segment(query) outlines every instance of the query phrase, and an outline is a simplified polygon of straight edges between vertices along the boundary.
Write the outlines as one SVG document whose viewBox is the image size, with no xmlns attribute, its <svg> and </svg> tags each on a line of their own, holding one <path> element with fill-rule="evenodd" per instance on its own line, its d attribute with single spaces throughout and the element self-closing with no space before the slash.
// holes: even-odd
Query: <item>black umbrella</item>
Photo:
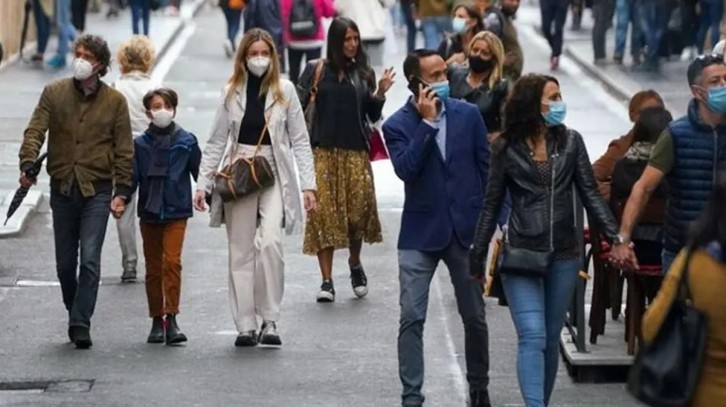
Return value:
<svg viewBox="0 0 726 407">
<path fill-rule="evenodd" d="M 24 10 L 24 17 L 22 29 L 21 34 L 20 46 L 19 51 L 20 58 L 22 59 L 23 54 L 23 50 L 25 46 L 28 29 L 29 21 L 29 17 L 33 6 L 32 5 L 31 0 L 26 0 Z"/>
<path fill-rule="evenodd" d="M 9 207 L 6 215 L 6 219 L 3 225 L 6 225 L 11 216 L 15 213 L 28 193 L 30 189 L 22 186 L 17 189 L 14 195 Z M 48 153 L 42 153 L 38 158 L 33 164 L 31 168 L 30 168 L 25 171 L 25 176 L 30 179 L 35 179 L 39 173 L 42 167 L 42 164 Z"/>
</svg>

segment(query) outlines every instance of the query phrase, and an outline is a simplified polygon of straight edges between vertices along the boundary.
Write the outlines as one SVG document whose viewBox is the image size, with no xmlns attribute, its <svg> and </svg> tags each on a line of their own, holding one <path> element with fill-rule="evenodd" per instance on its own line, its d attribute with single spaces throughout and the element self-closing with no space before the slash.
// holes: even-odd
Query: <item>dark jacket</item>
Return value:
<svg viewBox="0 0 726 407">
<path fill-rule="evenodd" d="M 633 186 L 638 180 L 647 166 L 651 150 L 653 145 L 649 143 L 638 143 L 633 144 L 625 153 L 623 157 L 616 162 L 612 174 L 612 179 L 610 189 L 610 206 L 617 220 L 620 220 Z M 631 235 L 632 240 L 644 240 L 658 242 L 662 241 L 662 232 L 665 215 L 667 192 L 667 183 L 661 183 L 657 190 L 652 194 L 644 211 Z"/>
<path fill-rule="evenodd" d="M 269 32 L 273 38 L 280 54 L 284 48 L 282 18 L 280 0 L 248 0 L 246 8 L 244 10 L 244 28 L 245 32 L 255 28 L 263 29 Z"/>
<path fill-rule="evenodd" d="M 668 129 L 673 141 L 673 170 L 666 176 L 669 187 L 669 196 L 665 229 L 664 248 L 673 253 L 680 251 L 686 243 L 687 233 L 690 223 L 698 217 L 709 198 L 716 180 L 718 171 L 726 169 L 726 125 L 720 125 L 715 129 L 705 124 L 699 117 L 697 102 L 693 99 L 689 104 L 687 115 L 669 124 Z"/>
<path fill-rule="evenodd" d="M 446 113 L 446 157 L 442 156 L 436 141 L 437 129 L 424 122 L 412 102 L 408 102 L 383 124 L 384 136 L 395 172 L 405 185 L 405 199 L 397 248 L 424 251 L 438 251 L 446 248 L 456 239 L 461 246 L 469 247 L 473 238 L 475 221 L 481 209 L 489 170 L 489 151 L 485 125 L 475 105 L 449 98 L 445 103 Z"/>
<path fill-rule="evenodd" d="M 477 88 L 472 88 L 468 82 L 467 78 L 469 71 L 468 67 L 459 65 L 450 67 L 449 76 L 452 97 L 464 100 L 477 106 L 485 122 L 488 132 L 497 132 L 501 130 L 501 115 L 505 100 L 508 94 L 508 82 L 505 80 L 500 80 L 490 89 L 488 83 L 486 83 Z"/>
<path fill-rule="evenodd" d="M 154 222 L 188 218 L 193 216 L 191 178 L 197 180 L 201 158 L 201 151 L 195 136 L 180 127 L 175 127 L 167 152 L 159 150 L 166 150 L 167 146 L 160 146 L 159 138 L 148 130 L 134 140 L 135 147 L 134 162 L 134 181 L 138 188 L 138 215 L 142 220 Z M 165 175 L 155 176 L 152 172 L 154 160 L 168 155 Z M 161 201 L 160 210 L 149 210 L 148 204 L 153 201 Z M 161 181 L 157 182 L 155 178 Z"/>
<path fill-rule="evenodd" d="M 344 104 L 355 108 L 354 116 L 358 122 L 355 128 L 360 130 L 360 135 L 367 144 L 370 133 L 369 123 L 376 123 L 381 117 L 385 99 L 377 99 L 373 94 L 374 89 L 370 89 L 366 81 L 362 79 L 360 74 L 353 72 L 344 79 L 351 81 L 355 87 L 357 97 Z M 324 102 L 326 98 L 322 96 L 323 92 L 319 91 L 317 95 L 316 106 L 316 114 L 312 128 L 311 143 L 313 147 L 320 145 L 320 141 L 333 139 L 340 133 L 340 129 L 335 128 L 337 110 L 335 106 L 326 106 Z M 303 110 L 307 108 L 310 96 L 310 90 L 313 85 L 317 59 L 308 63 L 298 82 L 297 89 Z M 337 91 L 336 86 L 328 87 L 322 84 L 340 84 L 337 74 L 326 64 L 323 70 L 318 88 L 328 88 Z"/>
<path fill-rule="evenodd" d="M 496 222 L 506 191 L 510 193 L 512 201 L 512 211 L 508 227 L 509 243 L 514 247 L 547 252 L 550 247 L 550 197 L 549 188 L 540 184 L 540 179 L 531 156 L 529 148 L 523 140 L 510 145 L 505 139 L 499 138 L 494 144 L 484 209 L 479 217 L 472 254 L 473 260 L 483 264 L 486 259 L 488 248 L 496 226 Z M 574 184 L 585 207 L 593 219 L 597 221 L 608 241 L 613 242 L 617 239 L 618 227 L 608 206 L 598 191 L 586 148 L 580 134 L 568 128 L 564 145 L 555 145 L 555 136 L 550 132 L 547 136 L 547 150 L 554 167 L 554 186 L 553 245 L 555 250 L 572 248 L 577 245 L 579 231 L 575 227 L 572 190 Z"/>
</svg>

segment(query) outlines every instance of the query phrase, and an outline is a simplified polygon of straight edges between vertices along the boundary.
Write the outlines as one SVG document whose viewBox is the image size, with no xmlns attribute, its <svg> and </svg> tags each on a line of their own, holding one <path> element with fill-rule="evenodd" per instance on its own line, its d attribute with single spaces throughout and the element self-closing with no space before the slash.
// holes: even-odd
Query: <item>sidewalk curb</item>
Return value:
<svg viewBox="0 0 726 407">
<path fill-rule="evenodd" d="M 564 46 L 564 54 L 586 73 L 586 74 L 600 83 L 606 91 L 616 98 L 625 102 L 629 100 L 631 96 L 636 90 L 629 91 L 625 88 L 617 83 L 606 74 L 601 71 L 594 63 L 587 61 L 575 52 L 573 52 L 569 46 Z"/>
<path fill-rule="evenodd" d="M 37 211 L 40 205 L 43 201 L 43 195 L 41 191 L 37 190 L 31 190 L 15 214 L 8 222 L 8 226 L 3 226 L 4 218 L 0 221 L 0 239 L 11 238 L 21 236 L 27 225 Z M 179 35 L 207 4 L 208 0 L 196 0 L 192 8 L 192 17 L 180 19 L 179 23 L 169 38 L 159 49 L 155 62 L 154 68 L 173 45 Z M 0 216 L 4 216 L 15 192 L 13 190 L 4 200 L 0 200 Z M 1 66 L 0 71 L 8 66 L 17 62 L 19 58 L 15 61 L 11 60 Z M 16 58 L 15 54 L 10 58 Z"/>
<path fill-rule="evenodd" d="M 42 191 L 37 190 L 30 190 L 28 194 L 14 215 L 9 220 L 7 225 L 2 225 L 6 213 L 9 205 L 16 191 L 11 191 L 0 203 L 0 215 L 4 217 L 0 222 L 0 239 L 16 237 L 22 234 L 32 217 L 37 211 L 44 198 Z"/>
</svg>

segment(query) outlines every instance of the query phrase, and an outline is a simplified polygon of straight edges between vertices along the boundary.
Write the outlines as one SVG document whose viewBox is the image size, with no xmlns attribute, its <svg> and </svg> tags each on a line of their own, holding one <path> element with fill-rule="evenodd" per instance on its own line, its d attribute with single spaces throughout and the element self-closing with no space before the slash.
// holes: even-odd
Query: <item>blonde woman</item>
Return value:
<svg viewBox="0 0 726 407">
<path fill-rule="evenodd" d="M 118 49 L 116 58 L 119 64 L 121 76 L 113 85 L 127 100 L 131 124 L 132 136 L 137 137 L 146 131 L 150 122 L 146 109 L 143 104 L 143 99 L 146 94 L 157 86 L 150 76 L 150 72 L 155 62 L 155 49 L 151 40 L 144 36 L 132 36 L 121 44 Z M 135 224 L 136 216 L 135 194 L 131 198 L 123 215 L 116 220 L 120 246 L 122 251 L 122 262 L 123 272 L 121 278 L 122 282 L 127 283 L 135 282 L 137 277 L 137 267 L 136 228 Z"/>
<path fill-rule="evenodd" d="M 197 210 L 204 211 L 206 194 L 211 193 L 211 226 L 219 226 L 224 218 L 228 237 L 229 257 L 229 296 L 233 317 L 239 334 L 234 346 L 281 345 L 281 339 L 277 329 L 284 286 L 284 263 L 282 249 L 282 228 L 289 234 L 300 231 L 303 220 L 301 205 L 301 191 L 306 212 L 316 209 L 316 187 L 312 153 L 302 109 L 293 83 L 281 77 L 278 53 L 271 35 L 262 29 L 252 29 L 245 34 L 236 53 L 234 71 L 224 91 L 203 156 L 194 204 Z M 234 160 L 254 156 L 260 137 L 262 142 L 259 154 L 268 160 L 273 170 L 275 181 L 274 186 L 223 205 L 219 195 L 213 191 L 214 177 L 220 165 L 228 162 L 223 153 L 236 152 Z M 296 178 L 295 163 L 299 171 L 300 187 Z M 258 334 L 258 317 L 262 318 L 262 326 Z"/>
<path fill-rule="evenodd" d="M 508 82 L 502 77 L 504 58 L 503 46 L 499 38 L 490 31 L 482 31 L 475 35 L 469 43 L 467 63 L 460 65 L 454 65 L 450 67 L 449 76 L 451 91 L 451 97 L 464 100 L 477 105 L 486 125 L 490 139 L 494 139 L 501 131 L 502 126 L 501 121 L 502 111 L 508 92 Z"/>
</svg>

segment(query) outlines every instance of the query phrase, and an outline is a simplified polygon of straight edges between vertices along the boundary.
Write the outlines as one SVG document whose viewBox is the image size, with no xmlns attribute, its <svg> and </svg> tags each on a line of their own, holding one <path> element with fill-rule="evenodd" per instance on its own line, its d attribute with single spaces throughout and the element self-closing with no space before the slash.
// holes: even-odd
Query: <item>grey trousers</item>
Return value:
<svg viewBox="0 0 726 407">
<path fill-rule="evenodd" d="M 486 390 L 489 383 L 488 329 L 485 317 L 485 305 L 482 294 L 482 287 L 480 283 L 471 279 L 469 273 L 467 249 L 454 239 L 447 249 L 437 252 L 425 252 L 414 250 L 398 250 L 401 311 L 398 344 L 399 375 L 403 386 L 402 401 L 403 406 L 423 404 L 425 398 L 421 392 L 424 376 L 423 331 L 426 318 L 430 284 L 439 261 L 443 260 L 449 270 L 456 298 L 458 310 L 464 324 L 465 338 L 465 355 L 467 371 L 467 380 L 471 390 Z"/>
<path fill-rule="evenodd" d="M 136 198 L 136 194 L 133 194 L 130 199 L 122 216 L 116 222 L 119 240 L 119 244 L 122 252 L 122 267 L 123 271 L 135 271 L 137 267 L 138 258 L 136 242 L 136 215 L 137 211 Z"/>
</svg>

